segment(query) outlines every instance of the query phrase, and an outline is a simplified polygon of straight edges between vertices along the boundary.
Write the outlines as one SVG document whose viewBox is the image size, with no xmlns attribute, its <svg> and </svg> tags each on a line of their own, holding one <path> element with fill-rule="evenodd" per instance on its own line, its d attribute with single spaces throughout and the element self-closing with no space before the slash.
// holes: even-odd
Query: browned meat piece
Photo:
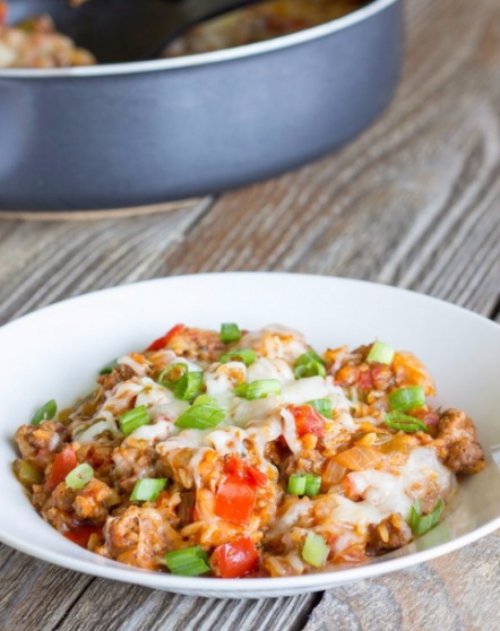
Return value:
<svg viewBox="0 0 500 631">
<path fill-rule="evenodd" d="M 93 468 L 97 477 L 109 483 L 113 471 L 113 463 L 112 456 L 115 445 L 111 442 L 107 443 L 99 442 L 80 444 L 77 449 L 77 454 L 79 462 L 88 462 Z"/>
<path fill-rule="evenodd" d="M 97 524 L 104 522 L 109 513 L 109 509 L 120 501 L 119 495 L 105 483 L 95 478 L 94 478 L 81 490 L 77 493 L 73 503 L 73 507 L 78 518 L 84 520 L 90 520 Z"/>
<path fill-rule="evenodd" d="M 22 455 L 23 459 L 40 468 L 45 468 L 48 463 L 52 460 L 53 456 L 61 442 L 64 438 L 66 433 L 65 427 L 60 423 L 56 421 L 44 421 L 37 426 L 27 425 L 22 425 L 17 431 L 15 435 L 15 440 Z"/>
<path fill-rule="evenodd" d="M 389 516 L 376 525 L 371 525 L 369 529 L 369 547 L 374 553 L 378 553 L 399 548 L 407 544 L 412 538 L 412 531 L 407 523 L 401 515 L 396 513 Z"/>
<path fill-rule="evenodd" d="M 322 469 L 323 467 L 324 459 L 318 451 L 313 449 L 314 450 L 304 450 L 296 455 L 291 455 L 286 458 L 283 464 L 283 473 L 287 476 L 297 472 L 308 473 L 321 474 Z"/>
<path fill-rule="evenodd" d="M 108 518 L 104 528 L 105 544 L 98 552 L 124 563 L 147 569 L 157 569 L 161 564 L 161 556 L 170 549 L 182 546 L 181 537 L 164 518 L 160 512 L 154 508 L 148 507 L 129 506 L 121 515 Z"/>
<path fill-rule="evenodd" d="M 78 521 L 74 514 L 73 507 L 73 502 L 75 498 L 75 491 L 71 489 L 62 481 L 49 496 L 43 487 L 35 487 L 35 492 L 33 498 L 35 505 L 39 505 L 43 517 L 59 531 L 64 532 L 77 526 Z"/>
<path fill-rule="evenodd" d="M 129 438 L 113 450 L 112 457 L 115 467 L 114 476 L 119 485 L 126 491 L 130 491 L 138 478 L 156 477 L 156 464 L 157 456 L 154 448 L 150 447 L 146 440 Z"/>
<path fill-rule="evenodd" d="M 449 409 L 442 414 L 439 420 L 437 436 L 433 444 L 437 447 L 439 455 L 447 467 L 456 473 L 469 474 L 477 473 L 485 467 L 483 451 L 478 441 L 475 427 L 472 420 L 462 411 L 455 409 Z"/>
<path fill-rule="evenodd" d="M 211 362 L 216 361 L 221 354 L 226 350 L 225 344 L 220 340 L 220 336 L 218 332 L 208 330 L 186 327 L 173 335 L 166 347 L 173 350 L 176 354 L 187 358 L 204 362 Z"/>
<path fill-rule="evenodd" d="M 119 364 L 108 374 L 100 375 L 97 380 L 99 384 L 100 383 L 104 390 L 109 390 L 113 388 L 117 383 L 131 379 L 135 374 L 132 368 L 125 364 Z"/>
</svg>

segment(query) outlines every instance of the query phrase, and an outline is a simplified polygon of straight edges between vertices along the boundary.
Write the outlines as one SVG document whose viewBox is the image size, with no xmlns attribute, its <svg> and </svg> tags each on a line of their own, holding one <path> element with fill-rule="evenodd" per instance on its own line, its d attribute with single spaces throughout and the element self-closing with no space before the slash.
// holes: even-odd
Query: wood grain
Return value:
<svg viewBox="0 0 500 631">
<path fill-rule="evenodd" d="M 2 322 L 54 301 L 94 289 L 167 274 L 222 270 L 286 270 L 364 278 L 411 288 L 455 302 L 500 321 L 500 5 L 497 0 L 407 0 L 408 52 L 403 80 L 392 108 L 368 131 L 341 152 L 282 177 L 221 196 L 192 202 L 187 208 L 156 214 L 80 222 L 0 220 L 0 318 Z M 411 570 L 335 589 L 323 595 L 245 602 L 207 600 L 181 597 L 93 578 L 51 566 L 0 545 L 0 631 L 63 630 L 188 630 L 289 631 L 367 630 L 493 631 L 500 628 L 500 535 L 496 533 L 459 552 Z"/>
</svg>

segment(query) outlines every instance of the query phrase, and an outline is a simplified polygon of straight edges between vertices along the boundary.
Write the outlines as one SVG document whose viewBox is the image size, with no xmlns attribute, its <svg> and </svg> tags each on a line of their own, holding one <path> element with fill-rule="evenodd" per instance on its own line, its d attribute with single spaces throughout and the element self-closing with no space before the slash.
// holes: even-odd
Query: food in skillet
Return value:
<svg viewBox="0 0 500 631">
<path fill-rule="evenodd" d="M 7 4 L 0 1 L 0 67 L 21 67 L 44 68 L 91 65 L 97 62 L 90 52 L 75 46 L 71 39 L 57 32 L 53 22 L 49 16 L 45 15 L 35 17 L 24 21 L 15 26 L 6 25 Z"/>
<path fill-rule="evenodd" d="M 366 0 L 267 0 L 254 5 L 232 11 L 219 17 L 208 20 L 189 29 L 186 33 L 175 40 L 166 48 L 164 55 L 168 57 L 208 52 L 262 41 L 310 28 L 343 16 L 366 4 Z"/>
<path fill-rule="evenodd" d="M 38 410 L 30 424 L 20 426 L 15 437 L 21 456 L 13 465 L 17 476 L 27 489 L 32 502 L 43 518 L 68 539 L 98 554 L 137 567 L 186 575 L 210 575 L 228 578 L 247 576 L 287 576 L 366 561 L 371 557 L 402 546 L 436 526 L 456 486 L 456 476 L 479 472 L 485 464 L 473 422 L 461 410 L 435 408 L 431 401 L 436 389 L 426 369 L 415 356 L 378 342 L 352 350 L 344 346 L 316 354 L 300 333 L 275 325 L 253 332 L 241 331 L 236 324 L 223 324 L 219 332 L 177 325 L 142 352 L 131 352 L 101 370 L 96 389 L 69 409 L 58 412 L 52 399 Z"/>
<path fill-rule="evenodd" d="M 367 3 L 362 0 L 268 0 L 253 6 L 234 11 L 196 26 L 170 44 L 166 49 L 163 56 L 176 56 L 207 52 L 265 40 L 301 30 L 341 17 Z M 0 67 L 24 67 L 41 68 L 92 65 L 98 62 L 89 51 L 77 47 L 71 39 L 58 32 L 51 18 L 47 15 L 35 16 L 13 26 L 6 25 L 7 2 L 0 0 Z M 77 6 L 84 0 L 70 0 L 70 5 Z"/>
</svg>

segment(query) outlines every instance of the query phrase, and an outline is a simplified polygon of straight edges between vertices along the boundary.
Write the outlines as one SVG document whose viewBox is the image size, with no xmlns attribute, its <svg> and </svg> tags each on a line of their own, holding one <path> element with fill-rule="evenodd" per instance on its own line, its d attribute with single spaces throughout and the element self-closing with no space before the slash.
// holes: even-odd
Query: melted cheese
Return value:
<svg viewBox="0 0 500 631">
<path fill-rule="evenodd" d="M 159 443 L 156 448 L 161 455 L 164 455 L 173 450 L 187 448 L 196 449 L 200 448 L 203 444 L 204 439 L 207 432 L 194 429 L 188 429 L 182 431 L 175 435 L 171 436 L 166 440 Z"/>
<path fill-rule="evenodd" d="M 146 406 L 149 410 L 150 414 L 154 417 L 158 409 L 166 404 L 173 402 L 175 398 L 172 392 L 149 378 L 145 377 L 140 380 L 140 382 L 143 388 L 136 398 L 135 407 Z"/>
<path fill-rule="evenodd" d="M 308 497 L 304 497 L 293 502 L 290 507 L 276 518 L 271 528 L 266 535 L 265 537 L 274 538 L 289 531 L 301 518 L 309 514 L 313 506 L 313 504 Z"/>
<path fill-rule="evenodd" d="M 393 513 L 399 513 L 404 517 L 406 517 L 413 502 L 424 497 L 429 490 L 429 484 L 438 485 L 440 495 L 445 497 L 453 486 L 454 480 L 453 474 L 440 463 L 434 450 L 428 447 L 419 447 L 411 452 L 405 465 L 400 468 L 399 476 L 376 470 L 369 470 L 350 473 L 348 478 L 355 491 L 363 497 L 364 502 L 357 502 L 356 506 L 368 511 L 374 508 L 378 511 L 379 521 Z"/>
<path fill-rule="evenodd" d="M 251 364 L 248 369 L 247 382 L 258 380 L 271 379 L 275 379 L 281 382 L 282 384 L 294 381 L 294 376 L 290 365 L 282 359 L 277 358 L 271 359 L 265 357 L 261 357 Z"/>
<path fill-rule="evenodd" d="M 285 408 L 281 410 L 281 416 L 283 420 L 283 435 L 288 446 L 293 453 L 296 454 L 300 452 L 303 446 L 297 436 L 296 430 L 295 419 L 292 413 Z"/>
<path fill-rule="evenodd" d="M 204 379 L 208 395 L 215 397 L 222 394 L 231 393 L 235 384 L 246 382 L 247 372 L 247 368 L 243 362 L 232 361 L 225 364 L 216 364 L 205 372 Z"/>
<path fill-rule="evenodd" d="M 165 420 L 161 420 L 155 423 L 141 426 L 132 432 L 128 437 L 145 440 L 150 444 L 166 439 L 172 432 L 172 423 Z"/>
<path fill-rule="evenodd" d="M 227 428 L 213 431 L 205 437 L 204 443 L 211 446 L 221 455 L 225 455 L 230 453 L 243 454 L 247 451 L 243 442 L 247 436 L 246 431 L 238 427 L 232 426 Z"/>
<path fill-rule="evenodd" d="M 95 441 L 98 436 L 104 432 L 110 432 L 114 435 L 118 433 L 118 429 L 116 423 L 110 414 L 107 418 L 98 420 L 82 431 L 73 436 L 74 440 L 82 444 L 89 443 Z"/>
</svg>

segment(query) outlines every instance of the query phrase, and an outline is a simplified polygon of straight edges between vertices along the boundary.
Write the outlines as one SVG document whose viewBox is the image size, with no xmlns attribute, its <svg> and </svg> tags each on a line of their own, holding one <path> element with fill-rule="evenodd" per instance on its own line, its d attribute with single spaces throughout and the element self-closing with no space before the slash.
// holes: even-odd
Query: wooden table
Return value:
<svg viewBox="0 0 500 631">
<path fill-rule="evenodd" d="M 287 270 L 363 278 L 415 289 L 461 305 L 500 321 L 500 5 L 499 0 L 409 0 L 408 5 L 408 52 L 403 81 L 392 108 L 368 132 L 340 153 L 282 177 L 218 197 L 195 200 L 173 210 L 161 206 L 128 218 L 40 221 L 13 219 L 0 220 L 0 309 L 3 322 L 51 302 L 94 289 L 164 275 L 220 270 Z M 463 550 L 410 570 L 317 594 L 263 601 L 215 601 L 176 596 L 73 573 L 30 558 L 1 545 L 0 549 L 0 629 L 4 631 L 185 630 L 292 631 L 367 630 L 458 630 L 497 631 L 500 627 L 500 532 Z"/>
</svg>

